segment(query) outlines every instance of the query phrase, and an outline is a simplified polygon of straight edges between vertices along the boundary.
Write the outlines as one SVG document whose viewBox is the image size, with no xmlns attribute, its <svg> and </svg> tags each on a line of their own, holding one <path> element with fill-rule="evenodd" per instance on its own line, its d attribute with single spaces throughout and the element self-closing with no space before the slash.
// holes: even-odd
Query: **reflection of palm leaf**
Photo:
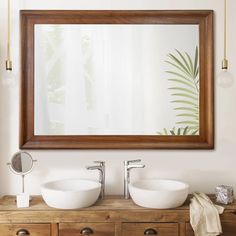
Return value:
<svg viewBox="0 0 236 236">
<path fill-rule="evenodd" d="M 195 135 L 199 134 L 199 62 L 198 47 L 196 47 L 194 60 L 192 60 L 188 53 L 182 53 L 176 49 L 176 54 L 168 54 L 168 59 L 166 63 L 171 66 L 172 69 L 165 72 L 171 76 L 168 80 L 170 82 L 174 85 L 168 88 L 169 89 L 173 98 L 170 102 L 174 104 L 174 109 L 177 113 L 176 116 L 178 119 L 176 125 L 181 127 L 175 127 L 172 129 L 168 130 L 165 128 L 162 132 L 158 132 L 158 134 L 163 135 Z"/>
<path fill-rule="evenodd" d="M 178 125 L 184 125 L 184 127 L 187 127 L 192 130 L 191 134 L 198 134 L 199 130 L 199 81 L 198 77 L 199 71 L 198 52 L 198 48 L 196 46 L 194 62 L 191 58 L 187 52 L 183 54 L 176 49 L 177 55 L 171 54 L 168 55 L 168 59 L 167 63 L 173 67 L 173 70 L 165 71 L 170 75 L 174 76 L 174 78 L 167 79 L 175 85 L 169 88 L 169 89 L 173 98 L 172 103 L 175 104 L 175 110 L 178 112 L 176 116 L 180 119 L 175 123 Z"/>
<path fill-rule="evenodd" d="M 188 126 L 184 127 L 186 128 L 179 128 L 173 127 L 173 129 L 168 130 L 165 128 L 164 127 L 163 132 L 157 132 L 157 134 L 162 135 L 196 135 L 198 132 L 199 131 L 195 129 L 197 128 L 194 129 Z"/>
</svg>

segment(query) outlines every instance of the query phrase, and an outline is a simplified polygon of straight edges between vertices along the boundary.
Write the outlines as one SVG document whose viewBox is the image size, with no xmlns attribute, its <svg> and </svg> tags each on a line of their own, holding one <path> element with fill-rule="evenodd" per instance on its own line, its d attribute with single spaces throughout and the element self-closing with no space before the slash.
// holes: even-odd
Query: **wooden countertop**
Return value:
<svg viewBox="0 0 236 236">
<path fill-rule="evenodd" d="M 117 195 L 113 195 L 115 196 L 106 196 L 104 200 L 99 200 L 92 206 L 87 208 L 79 209 L 77 211 L 81 210 L 86 211 L 94 211 L 115 210 L 155 210 L 141 207 L 137 205 L 130 199 L 127 200 L 123 198 L 124 197 Z M 61 209 L 57 209 L 47 206 L 42 197 L 43 196 L 34 196 L 32 197 L 32 201 L 30 203 L 30 207 L 26 208 L 18 208 L 16 207 L 15 196 L 3 196 L 0 200 L 0 211 L 36 211 L 34 210 L 41 211 L 61 211 Z M 174 209 L 174 210 L 189 210 L 189 205 L 191 196 L 189 196 L 183 206 Z M 236 211 L 236 201 L 233 202 L 235 203 L 228 205 L 222 205 L 227 209 L 235 209 Z M 209 195 L 212 200 L 214 203 L 214 195 Z M 72 211 L 70 210 L 65 210 L 68 211 Z M 169 210 L 173 210 L 173 209 L 169 209 Z"/>
<path fill-rule="evenodd" d="M 121 196 L 107 196 L 102 200 L 98 200 L 93 206 L 86 208 L 78 209 L 77 211 L 95 211 L 114 210 L 149 210 L 151 209 L 144 208 L 137 205 L 130 199 L 128 200 L 125 199 Z M 33 196 L 29 208 L 17 208 L 16 206 L 15 197 L 13 196 L 5 196 L 0 199 L 0 211 L 36 211 L 34 210 L 41 211 L 61 211 L 60 209 L 52 208 L 48 206 L 47 206 L 42 197 L 43 196 Z M 181 210 L 188 210 L 188 202 L 190 201 L 186 201 L 186 203 L 182 206 L 176 209 Z M 68 211 L 72 211 L 70 210 L 65 210 Z"/>
<path fill-rule="evenodd" d="M 40 222 L 44 223 L 49 222 L 55 223 L 66 222 L 120 222 L 143 222 L 143 220 L 148 221 L 168 222 L 187 221 L 189 220 L 189 203 L 190 195 L 184 205 L 178 208 L 174 209 L 159 210 L 140 207 L 134 204 L 132 200 L 126 200 L 120 196 L 108 196 L 103 200 L 98 200 L 95 205 L 87 208 L 72 210 L 64 210 L 48 207 L 43 200 L 41 196 L 33 196 L 30 207 L 26 208 L 16 208 L 15 196 L 5 196 L 0 199 L 0 223 L 24 222 L 29 223 Z M 236 219 L 236 201 L 233 204 L 225 206 L 225 212 L 233 214 Z M 228 219 L 227 214 L 224 214 L 223 218 Z M 213 199 L 215 197 L 209 196 Z"/>
</svg>

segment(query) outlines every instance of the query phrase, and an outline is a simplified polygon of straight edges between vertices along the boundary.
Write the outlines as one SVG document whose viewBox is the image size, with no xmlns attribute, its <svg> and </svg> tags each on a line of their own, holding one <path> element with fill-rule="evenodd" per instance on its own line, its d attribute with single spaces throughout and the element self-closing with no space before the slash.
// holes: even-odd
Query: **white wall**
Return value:
<svg viewBox="0 0 236 236">
<path fill-rule="evenodd" d="M 207 151 L 195 150 L 191 151 L 149 150 L 114 151 L 110 150 L 58 151 L 30 151 L 34 158 L 38 160 L 32 173 L 26 177 L 26 185 L 29 192 L 37 195 L 40 191 L 40 183 L 50 180 L 64 178 L 68 177 L 97 178 L 97 172 L 87 172 L 84 167 L 90 164 L 95 160 L 105 160 L 107 169 L 106 192 L 109 194 L 121 194 L 123 187 L 123 177 L 122 164 L 123 160 L 128 159 L 142 158 L 143 162 L 147 166 L 145 170 L 133 170 L 132 179 L 153 177 L 164 178 L 170 178 L 181 179 L 189 183 L 192 191 L 196 191 L 213 192 L 215 186 L 221 184 L 226 184 L 236 186 L 236 154 L 235 150 L 236 144 L 236 108 L 235 104 L 236 98 L 236 82 L 233 87 L 228 89 L 223 89 L 216 86 L 215 90 L 216 92 L 216 148 L 212 151 Z M 29 0 L 14 1 L 15 8 L 14 12 L 13 55 L 15 68 L 19 70 L 19 33 L 18 12 L 19 8 L 26 9 L 215 9 L 215 69 L 216 75 L 220 70 L 220 65 L 222 56 L 223 34 L 223 0 L 109 0 L 76 0 L 59 0 L 51 1 Z M 19 176 L 14 176 L 5 164 L 18 149 L 18 141 L 19 83 L 14 87 L 4 87 L 1 83 L 0 88 L 0 194 L 14 194 L 20 192 L 20 180 Z M 236 19 L 235 8 L 236 10 L 236 0 L 228 0 L 229 4 L 230 25 L 229 28 L 229 59 L 236 79 L 236 29 L 235 25 Z M 6 49 L 6 4 L 7 1 L 1 1 L 0 6 L 0 28 L 0 61 L 1 65 L 0 72 L 1 80 L 4 68 Z M 17 73 L 17 80 L 19 80 L 19 73 Z"/>
</svg>

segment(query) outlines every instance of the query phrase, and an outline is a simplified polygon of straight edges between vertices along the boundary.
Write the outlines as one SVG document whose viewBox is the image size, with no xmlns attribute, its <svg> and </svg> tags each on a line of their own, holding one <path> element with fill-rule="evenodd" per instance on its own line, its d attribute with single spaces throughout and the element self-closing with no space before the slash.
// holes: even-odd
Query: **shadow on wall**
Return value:
<svg viewBox="0 0 236 236">
<path fill-rule="evenodd" d="M 201 171 L 203 170 L 198 170 L 192 169 L 194 170 L 189 170 L 184 172 L 183 179 L 187 179 L 190 186 L 190 192 L 196 191 L 194 192 L 200 191 L 206 193 L 214 193 L 215 191 L 215 187 L 221 185 L 226 185 L 233 186 L 235 185 L 236 177 L 233 173 L 229 170 L 207 170 Z M 194 186 L 194 189 L 191 188 L 191 186 Z M 232 176 L 235 176 L 235 178 L 232 178 Z M 220 183 L 219 181 L 220 178 Z"/>
<path fill-rule="evenodd" d="M 0 8 L 1 15 L 0 16 L 0 20 L 2 23 L 0 26 L 0 60 L 1 64 L 0 69 L 0 195 L 4 194 L 8 194 L 15 191 L 13 187 L 13 183 L 17 182 L 10 172 L 6 164 L 11 158 L 14 153 L 18 151 L 18 133 L 19 107 L 18 109 L 19 99 L 19 36 L 20 38 L 19 29 L 19 15 L 20 1 L 14 1 L 11 7 L 12 13 L 11 29 L 12 37 L 12 55 L 14 75 L 15 80 L 9 81 L 11 82 L 5 80 L 3 84 L 4 77 L 6 79 L 3 74 L 4 70 L 5 70 L 4 65 L 6 59 L 7 39 L 7 1 L 2 1 Z"/>
<path fill-rule="evenodd" d="M 67 151 L 59 150 L 41 150 L 39 151 L 29 151 L 33 158 L 37 160 L 34 169 L 26 179 L 26 187 L 31 194 L 40 194 L 40 185 L 45 182 L 63 179 L 71 179 L 75 178 L 96 180 L 97 182 L 100 173 L 96 170 L 87 170 L 85 166 L 90 166 L 95 165 L 94 162 L 95 161 L 101 160 L 106 162 L 106 194 L 118 194 L 123 193 L 123 185 L 120 183 L 123 183 L 123 159 L 121 160 L 117 158 L 108 158 L 112 157 L 106 153 L 106 156 L 104 152 L 100 152 L 93 150 L 88 151 L 76 150 L 77 151 L 70 150 L 69 156 Z"/>
<path fill-rule="evenodd" d="M 16 139 L 12 137 L 13 136 L 11 135 L 16 133 L 11 130 L 16 128 L 14 127 L 10 127 L 12 126 L 12 122 L 13 120 L 16 124 L 15 120 L 18 120 L 18 117 L 15 117 L 15 111 L 13 111 L 14 108 L 11 103 L 11 98 L 13 98 L 12 94 L 10 93 L 14 93 L 15 88 L 7 88 L 2 85 L 0 85 L 0 119 L 0 174 L 1 172 L 0 181 L 0 194 L 6 194 L 10 192 L 11 185 L 10 182 L 11 174 L 6 164 L 11 158 L 11 157 L 15 151 L 11 150 L 16 150 L 17 152 L 17 149 L 13 147 L 15 143 L 10 141 Z"/>
<path fill-rule="evenodd" d="M 230 170 L 222 167 L 222 169 L 216 170 L 211 170 L 189 169 L 185 170 L 176 168 L 177 169 L 169 168 L 158 168 L 154 167 L 152 168 L 147 166 L 145 170 L 136 170 L 132 171 L 132 175 L 131 177 L 132 181 L 136 181 L 140 179 L 173 179 L 185 182 L 190 185 L 190 193 L 194 192 L 215 193 L 215 187 L 220 185 L 224 185 L 235 186 L 236 179 L 233 168 Z M 235 176 L 233 179 L 232 176 Z"/>
</svg>

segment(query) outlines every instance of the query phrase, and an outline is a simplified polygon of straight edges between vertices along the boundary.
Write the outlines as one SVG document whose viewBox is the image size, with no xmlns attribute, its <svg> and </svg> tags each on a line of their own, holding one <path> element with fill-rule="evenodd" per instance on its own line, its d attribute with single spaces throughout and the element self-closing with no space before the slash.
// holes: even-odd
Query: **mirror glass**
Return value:
<svg viewBox="0 0 236 236">
<path fill-rule="evenodd" d="M 199 135 L 199 25 L 191 24 L 118 24 L 114 25 L 106 24 L 35 24 L 34 29 L 34 74 L 34 135 Z M 21 155 L 16 159 L 26 159 L 26 164 L 15 169 L 19 170 L 31 167 L 32 163 L 27 157 Z"/>
<path fill-rule="evenodd" d="M 32 170 L 33 164 L 33 160 L 30 154 L 26 152 L 18 152 L 13 156 L 10 165 L 11 163 L 11 166 L 12 170 L 18 174 L 25 174 Z"/>
</svg>

